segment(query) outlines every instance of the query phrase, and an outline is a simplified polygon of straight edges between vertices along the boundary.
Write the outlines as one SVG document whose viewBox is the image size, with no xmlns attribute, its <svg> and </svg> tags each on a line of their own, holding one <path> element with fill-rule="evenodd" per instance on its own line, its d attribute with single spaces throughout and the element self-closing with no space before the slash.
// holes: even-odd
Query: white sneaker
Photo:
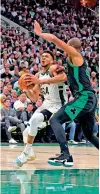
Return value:
<svg viewBox="0 0 100 194">
<path fill-rule="evenodd" d="M 79 143 L 73 140 L 69 140 L 68 143 L 70 143 L 76 145 Z"/>
<path fill-rule="evenodd" d="M 34 153 L 32 148 L 31 148 L 28 154 L 28 161 L 36 160 L 35 159 L 36 157 L 35 153 Z"/>
<path fill-rule="evenodd" d="M 15 144 L 19 142 L 15 141 L 12 137 L 9 141 L 9 143 Z"/>
<path fill-rule="evenodd" d="M 20 155 L 16 158 L 14 162 L 14 166 L 18 167 L 22 167 L 23 165 L 23 164 L 27 163 L 28 159 L 27 161 L 28 158 L 26 153 L 22 152 L 21 155 Z"/>
<path fill-rule="evenodd" d="M 30 161 L 34 160 L 36 156 L 35 156 L 34 152 L 30 152 L 30 154 L 26 154 L 25 152 L 22 152 L 20 156 L 19 156 L 15 159 L 14 164 L 16 167 L 22 167 L 23 165 L 24 164 L 28 162 L 29 161 Z M 32 154 L 32 155 L 31 156 L 31 154 Z"/>
<path fill-rule="evenodd" d="M 17 127 L 15 126 L 11 126 L 8 128 L 8 132 L 10 132 L 15 131 Z"/>
</svg>

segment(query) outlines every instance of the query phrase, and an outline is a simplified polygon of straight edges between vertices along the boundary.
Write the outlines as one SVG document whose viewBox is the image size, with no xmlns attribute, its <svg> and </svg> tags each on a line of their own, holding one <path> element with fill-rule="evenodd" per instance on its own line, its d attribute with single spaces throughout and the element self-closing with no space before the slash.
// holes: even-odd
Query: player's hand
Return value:
<svg viewBox="0 0 100 194">
<path fill-rule="evenodd" d="M 60 73 L 64 71 L 65 71 L 65 70 L 64 66 L 58 65 L 57 64 L 56 71 L 55 69 L 56 73 Z"/>
<path fill-rule="evenodd" d="M 80 2 L 82 6 L 86 6 L 86 1 L 84 0 L 80 0 Z"/>
<path fill-rule="evenodd" d="M 39 37 L 41 35 L 42 31 L 42 29 L 39 23 L 35 20 L 34 25 L 34 31 Z"/>
<path fill-rule="evenodd" d="M 30 74 L 30 75 L 27 74 L 24 79 L 27 83 L 27 86 L 34 84 L 39 84 L 39 79 L 35 76 Z"/>
<path fill-rule="evenodd" d="M 32 90 L 34 88 L 34 84 L 31 82 L 29 83 L 27 83 L 27 90 L 24 92 Z"/>
<path fill-rule="evenodd" d="M 80 4 L 83 6 L 90 7 L 94 7 L 96 4 L 97 0 L 80 0 Z"/>
</svg>

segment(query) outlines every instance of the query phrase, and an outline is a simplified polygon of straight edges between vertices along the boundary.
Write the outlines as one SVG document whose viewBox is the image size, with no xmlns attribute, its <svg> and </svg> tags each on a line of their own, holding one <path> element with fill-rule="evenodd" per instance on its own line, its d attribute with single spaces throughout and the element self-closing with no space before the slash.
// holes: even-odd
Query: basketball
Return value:
<svg viewBox="0 0 100 194">
<path fill-rule="evenodd" d="M 95 6 L 97 1 L 98 0 L 91 0 L 93 1 L 89 0 L 80 0 L 80 4 L 83 6 L 90 7 L 91 8 Z"/>
<path fill-rule="evenodd" d="M 24 79 L 27 74 L 23 74 L 25 75 L 22 75 L 18 81 L 19 88 L 22 90 L 27 90 L 27 84 L 25 79 L 24 81 Z"/>
<path fill-rule="evenodd" d="M 29 75 L 27 76 L 32 75 L 28 73 L 23 75 L 22 75 L 19 80 L 18 82 L 20 90 L 28 90 L 29 88 L 29 86 L 27 86 L 27 81 L 25 79 L 26 76 Z M 31 84 L 30 89 L 33 87 L 34 87 L 35 84 Z M 34 77 L 35 77 L 35 76 L 34 75 Z"/>
</svg>

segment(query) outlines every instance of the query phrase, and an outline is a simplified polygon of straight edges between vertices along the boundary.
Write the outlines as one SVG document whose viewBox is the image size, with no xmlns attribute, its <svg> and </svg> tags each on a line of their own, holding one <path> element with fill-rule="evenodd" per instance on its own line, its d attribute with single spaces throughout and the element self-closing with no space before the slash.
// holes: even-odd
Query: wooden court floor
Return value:
<svg viewBox="0 0 100 194">
<path fill-rule="evenodd" d="M 99 154 L 98 150 L 94 147 L 88 146 L 69 146 L 70 152 L 73 156 L 74 162 L 74 166 L 70 168 L 72 169 L 98 169 L 99 167 Z M 21 170 L 31 170 L 29 169 L 36 170 L 43 170 L 60 169 L 64 169 L 67 167 L 59 166 L 53 166 L 47 163 L 48 158 L 53 157 L 55 157 L 55 154 L 59 154 L 59 146 L 48 146 L 42 145 L 44 146 L 33 146 L 33 149 L 36 154 L 36 158 L 35 160 L 23 165 L 23 167 L 21 167 Z M 16 168 L 13 164 L 13 160 L 22 152 L 24 147 L 22 146 L 1 146 L 1 165 L 0 170 L 16 170 Z"/>
</svg>

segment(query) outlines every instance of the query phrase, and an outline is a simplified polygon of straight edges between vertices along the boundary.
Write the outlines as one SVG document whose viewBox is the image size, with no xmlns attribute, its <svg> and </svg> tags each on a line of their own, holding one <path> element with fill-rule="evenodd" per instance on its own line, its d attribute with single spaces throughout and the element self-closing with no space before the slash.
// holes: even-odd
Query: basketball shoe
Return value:
<svg viewBox="0 0 100 194">
<path fill-rule="evenodd" d="M 21 155 L 16 158 L 14 162 L 14 166 L 18 167 L 22 167 L 23 165 L 24 164 L 28 162 L 28 161 L 32 161 L 35 160 L 36 156 L 32 149 L 30 149 L 30 151 L 28 153 L 22 152 Z"/>
<path fill-rule="evenodd" d="M 54 158 L 50 158 L 48 159 L 48 163 L 52 165 L 59 166 L 63 165 L 67 167 L 70 167 L 74 165 L 73 159 L 72 156 L 65 152 L 62 152 L 59 156 Z"/>
</svg>

